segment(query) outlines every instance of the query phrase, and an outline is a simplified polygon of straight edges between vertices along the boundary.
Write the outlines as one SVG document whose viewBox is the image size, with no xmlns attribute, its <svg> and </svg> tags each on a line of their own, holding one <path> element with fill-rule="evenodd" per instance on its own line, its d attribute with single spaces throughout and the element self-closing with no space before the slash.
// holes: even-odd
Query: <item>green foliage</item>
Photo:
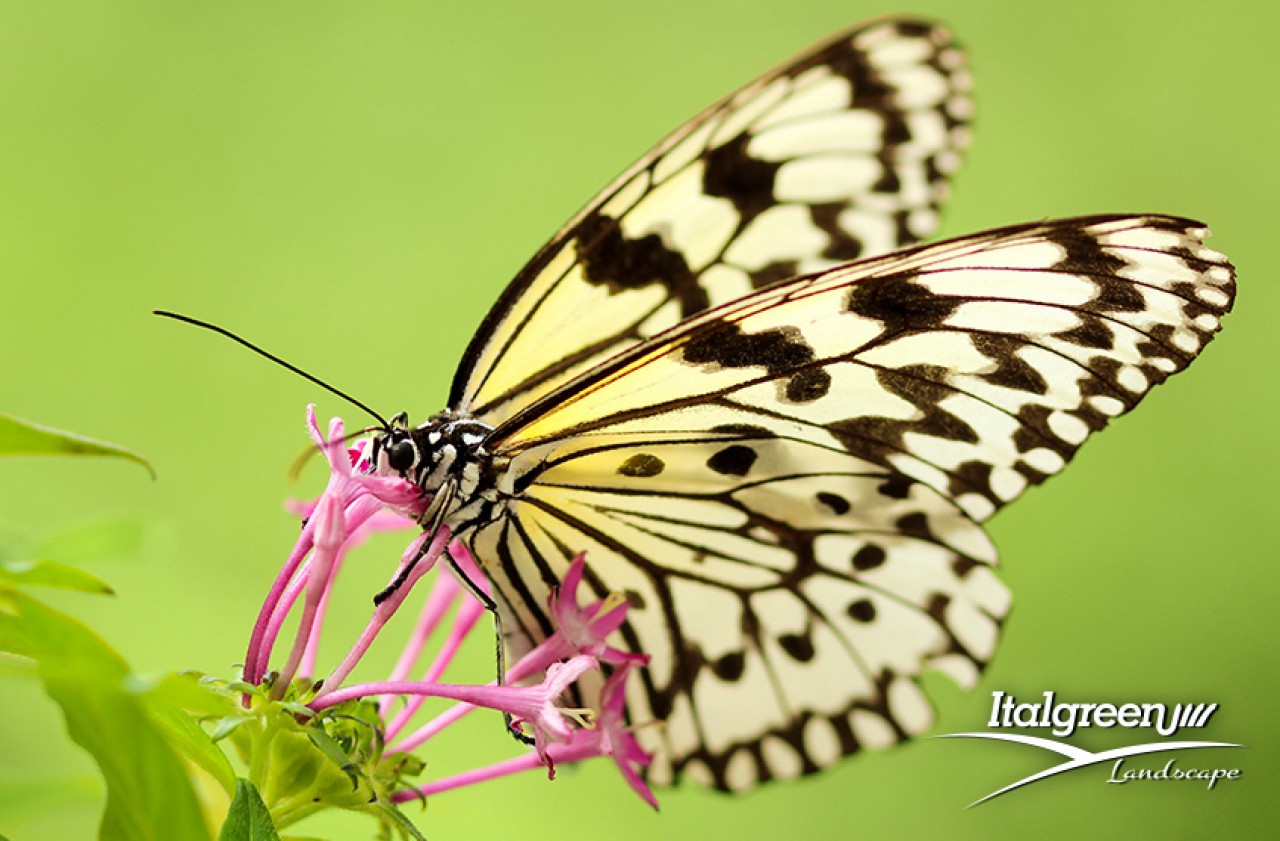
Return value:
<svg viewBox="0 0 1280 841">
<path fill-rule="evenodd" d="M 382 721 L 375 703 L 358 699 L 314 715 L 304 704 L 316 688 L 309 681 L 297 681 L 279 701 L 269 697 L 270 688 L 177 673 L 150 681 L 132 674 L 121 655 L 84 624 L 25 593 L 23 586 L 47 586 L 93 593 L 111 593 L 105 582 L 66 564 L 45 561 L 0 563 L 0 651 L 6 672 L 40 679 L 50 697 L 61 707 L 71 738 L 94 758 L 107 785 L 107 801 L 99 836 L 106 841 L 209 840 L 206 818 L 220 807 L 199 801 L 188 762 L 212 778 L 232 802 L 217 841 L 276 841 L 277 830 L 321 810 L 336 808 L 366 813 L 377 821 L 384 837 L 424 838 L 392 801 L 390 795 L 423 769 L 422 762 L 407 754 L 385 755 Z M 219 743 L 233 745 L 249 776 L 239 775 Z"/>
<path fill-rule="evenodd" d="M 238 699 L 218 716 L 207 720 L 214 738 L 230 742 L 248 770 L 248 779 L 276 828 L 282 829 L 325 809 L 341 809 L 368 814 L 381 824 L 383 835 L 419 839 L 423 837 L 391 800 L 392 794 L 423 769 L 421 761 L 407 754 L 385 754 L 382 721 L 375 703 L 367 700 L 350 701 L 314 714 L 304 705 L 316 687 L 309 681 L 295 681 L 279 700 L 270 697 L 271 684 L 256 686 L 205 679 L 205 686 L 216 687 L 230 699 Z M 237 700 L 247 696 L 247 706 Z"/>
<path fill-rule="evenodd" d="M 142 841 L 180 838 L 196 841 L 210 837 L 186 770 L 149 713 L 145 684 L 132 678 L 124 661 L 114 649 L 79 621 L 44 604 L 8 583 L 0 586 L 0 651 L 30 659 L 49 696 L 61 707 L 70 737 L 96 760 L 107 786 L 107 802 L 100 828 L 100 838 L 109 841 Z"/>
<path fill-rule="evenodd" d="M 110 595 L 114 592 L 103 580 L 74 566 L 57 562 L 39 560 L 41 561 L 0 561 L 0 585 L 51 587 L 87 593 Z"/>
<path fill-rule="evenodd" d="M 140 541 L 140 529 L 132 522 L 111 522 L 79 529 L 45 545 L 38 560 L 0 560 L 0 654 L 6 655 L 4 672 L 40 679 L 48 696 L 61 708 L 70 738 L 94 758 L 108 789 L 99 837 L 105 841 L 139 841 L 173 839 L 201 841 L 210 837 L 191 779 L 180 757 L 186 757 L 231 792 L 236 785 L 229 761 L 189 715 L 188 709 L 207 714 L 225 710 L 225 699 L 212 695 L 191 678 L 175 675 L 151 683 L 132 674 L 121 654 L 83 623 L 27 594 L 23 588 L 44 587 L 111 596 L 112 588 L 100 578 L 65 562 L 42 559 L 46 552 L 83 559 L 132 551 Z M 137 462 L 154 475 L 149 463 L 129 450 L 0 414 L 0 455 L 87 455 L 120 457 Z"/>
<path fill-rule="evenodd" d="M 279 836 L 276 831 L 269 812 L 255 786 L 247 780 L 242 778 L 237 780 L 235 794 L 227 818 L 218 835 L 218 841 L 279 841 Z"/>
<path fill-rule="evenodd" d="M 149 462 L 134 452 L 113 444 L 99 441 L 72 433 L 32 423 L 0 412 L 0 455 L 55 456 L 77 455 L 108 456 L 123 458 L 140 464 L 155 478 L 155 473 Z"/>
<path fill-rule="evenodd" d="M 99 836 L 106 841 L 208 840 L 209 834 L 184 758 L 210 776 L 232 800 L 218 841 L 273 841 L 277 829 L 323 809 L 338 808 L 368 813 L 382 825 L 385 837 L 423 838 L 391 801 L 391 793 L 423 769 L 421 762 L 406 754 L 385 755 L 381 721 L 374 703 L 354 700 L 314 716 L 301 702 L 312 693 L 313 684 L 301 681 L 280 700 L 269 699 L 264 688 L 182 674 L 148 682 L 131 674 L 121 655 L 79 621 L 42 603 L 18 589 L 18 584 L 83 583 L 61 564 L 34 565 L 43 575 L 14 575 L 8 563 L 0 580 L 0 653 L 35 664 L 25 672 L 42 680 L 50 697 L 62 708 L 71 738 L 94 757 L 107 784 L 108 798 Z M 224 739 L 233 745 L 249 770 L 249 780 L 238 775 L 217 741 Z M 74 586 L 92 592 L 110 592 L 96 578 L 93 586 Z M 196 723 L 196 718 L 209 722 L 213 737 Z M 243 695 L 251 699 L 247 708 L 238 701 Z"/>
<path fill-rule="evenodd" d="M 153 722 L 172 748 L 211 776 L 230 795 L 238 795 L 236 774 L 226 755 L 194 720 L 192 714 L 205 715 L 226 713 L 233 702 L 225 697 L 208 691 L 204 686 L 195 684 L 194 675 L 172 675 L 167 677 L 147 697 L 147 711 Z"/>
</svg>

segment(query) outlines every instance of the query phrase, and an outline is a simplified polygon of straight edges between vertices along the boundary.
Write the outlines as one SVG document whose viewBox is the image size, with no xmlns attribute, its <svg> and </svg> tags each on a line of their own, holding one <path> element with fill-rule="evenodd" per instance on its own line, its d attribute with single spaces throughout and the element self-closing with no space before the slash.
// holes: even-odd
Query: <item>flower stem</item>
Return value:
<svg viewBox="0 0 1280 841">
<path fill-rule="evenodd" d="M 468 635 L 486 611 L 483 605 L 473 599 L 468 598 L 460 604 L 446 641 L 421 680 L 427 683 L 437 683 Z M 392 739 L 405 725 L 419 709 L 425 700 L 425 696 L 416 696 L 408 701 L 403 709 L 392 719 L 387 728 L 386 735 L 388 740 Z"/>
<path fill-rule="evenodd" d="M 264 646 L 264 640 L 275 611 L 290 580 L 313 545 L 314 524 L 308 520 L 293 550 L 272 585 L 256 619 L 249 643 L 242 675 L 246 682 L 256 684 L 261 682 L 274 640 Z"/>
<path fill-rule="evenodd" d="M 399 608 L 416 582 L 433 567 L 451 538 L 449 528 L 441 526 L 430 543 L 423 551 L 422 546 L 427 537 L 426 533 L 412 542 L 396 574 L 398 576 L 406 563 L 416 563 L 410 576 L 391 597 L 376 607 L 373 615 L 360 637 L 339 666 L 324 680 L 324 686 L 313 701 L 317 701 L 331 694 L 350 674 L 382 629 Z"/>
</svg>

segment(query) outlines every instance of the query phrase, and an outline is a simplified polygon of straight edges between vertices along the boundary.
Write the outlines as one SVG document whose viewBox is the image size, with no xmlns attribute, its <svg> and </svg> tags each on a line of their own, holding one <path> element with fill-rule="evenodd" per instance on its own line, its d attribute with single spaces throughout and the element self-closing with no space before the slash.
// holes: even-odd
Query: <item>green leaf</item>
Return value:
<svg viewBox="0 0 1280 841">
<path fill-rule="evenodd" d="M 113 595 L 112 589 L 101 579 L 74 566 L 54 561 L 42 560 L 33 561 L 14 561 L 0 562 L 0 586 L 43 586 L 97 594 Z"/>
<path fill-rule="evenodd" d="M 215 779 L 230 796 L 236 790 L 236 776 L 230 762 L 223 752 L 185 710 L 149 693 L 144 699 L 152 720 L 164 735 L 170 747 L 179 752 Z"/>
<path fill-rule="evenodd" d="M 113 648 L 80 622 L 15 589 L 0 589 L 0 649 L 34 659 L 48 695 L 61 706 L 71 738 L 94 758 L 107 785 L 107 798 L 99 836 L 104 841 L 162 841 L 179 838 L 199 841 L 210 838 L 186 770 L 148 714 L 143 698 L 129 688 L 129 669 Z"/>
<path fill-rule="evenodd" d="M 230 807 L 227 818 L 218 835 L 218 841 L 279 841 L 279 837 L 272 822 L 270 814 L 255 786 L 249 781 L 240 777 L 236 782 L 235 795 Z"/>
<path fill-rule="evenodd" d="M 308 729 L 307 735 L 316 748 L 337 767 L 345 773 L 351 774 L 355 766 L 353 761 L 335 740 L 325 732 L 315 729 Z"/>
<path fill-rule="evenodd" d="M 150 696 L 195 714 L 200 717 L 218 717 L 245 714 L 245 710 L 215 682 L 207 681 L 205 676 L 193 671 L 167 674 L 146 689 Z"/>
<path fill-rule="evenodd" d="M 228 716 L 214 720 L 212 727 L 211 738 L 216 742 L 221 740 L 233 733 L 247 721 L 246 717 L 242 715 L 236 715 L 234 716 Z"/>
<path fill-rule="evenodd" d="M 428 841 L 402 811 L 392 804 L 379 801 L 375 807 L 388 822 L 409 837 L 418 841 Z"/>
<path fill-rule="evenodd" d="M 16 655 L 4 650 L 0 650 L 0 676 L 9 675 L 38 678 L 39 674 L 38 664 L 28 658 Z"/>
<path fill-rule="evenodd" d="M 0 412 L 0 455 L 58 456 L 73 455 L 107 456 L 123 458 L 141 464 L 155 479 L 155 472 L 149 463 L 138 454 L 113 444 L 98 441 L 72 433 L 32 423 Z"/>
</svg>

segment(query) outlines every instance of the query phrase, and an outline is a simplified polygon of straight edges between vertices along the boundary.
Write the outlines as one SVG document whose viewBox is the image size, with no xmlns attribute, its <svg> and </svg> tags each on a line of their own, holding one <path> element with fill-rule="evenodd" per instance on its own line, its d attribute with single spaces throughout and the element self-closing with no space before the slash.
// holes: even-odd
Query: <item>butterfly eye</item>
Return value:
<svg viewBox="0 0 1280 841">
<path fill-rule="evenodd" d="M 390 446 L 387 451 L 387 457 L 388 465 L 393 469 L 402 473 L 416 465 L 418 456 L 417 449 L 412 440 L 408 438 L 403 438 Z"/>
</svg>

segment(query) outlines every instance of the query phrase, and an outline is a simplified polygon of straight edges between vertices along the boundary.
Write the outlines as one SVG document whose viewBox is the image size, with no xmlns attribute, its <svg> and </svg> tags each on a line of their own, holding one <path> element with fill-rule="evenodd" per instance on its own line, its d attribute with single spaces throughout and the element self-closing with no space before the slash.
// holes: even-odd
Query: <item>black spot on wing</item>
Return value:
<svg viewBox="0 0 1280 841">
<path fill-rule="evenodd" d="M 899 518 L 895 523 L 896 529 L 903 535 L 929 541 L 934 540 L 935 536 L 930 528 L 927 517 L 923 512 L 916 512 Z"/>
<path fill-rule="evenodd" d="M 985 462 L 971 460 L 960 464 L 951 470 L 948 487 L 950 495 L 954 498 L 966 492 L 976 492 L 983 496 L 997 508 L 1005 503 L 996 495 L 991 488 L 992 465 Z"/>
<path fill-rule="evenodd" d="M 1013 437 L 1013 442 L 1018 452 L 1026 453 L 1040 446 L 1047 447 L 1065 459 L 1069 459 L 1075 449 L 1059 439 L 1051 430 L 1048 423 L 1052 410 L 1044 405 L 1033 403 L 1028 403 L 1020 408 L 1015 416 L 1020 423 Z"/>
<path fill-rule="evenodd" d="M 745 671 L 745 653 L 738 651 L 728 653 L 717 659 L 710 664 L 713 673 L 723 681 L 734 682 L 740 680 Z"/>
<path fill-rule="evenodd" d="M 682 355 L 685 362 L 700 365 L 717 365 L 723 368 L 761 367 L 774 376 L 788 375 L 782 385 L 782 395 L 791 403 L 807 403 L 824 396 L 830 391 L 831 376 L 819 367 L 803 368 L 815 359 L 814 351 L 799 331 L 792 327 L 769 328 L 758 333 L 745 333 L 738 324 L 722 322 L 683 346 Z"/>
<path fill-rule="evenodd" d="M 778 644 L 791 658 L 799 662 L 809 662 L 815 656 L 815 648 L 811 637 L 807 633 L 803 634 L 784 634 L 778 637 Z"/>
<path fill-rule="evenodd" d="M 884 122 L 884 128 L 882 134 L 885 148 L 891 148 L 908 143 L 912 138 L 910 129 L 901 112 L 897 111 L 891 111 L 881 115 Z"/>
<path fill-rule="evenodd" d="M 977 350 L 996 363 L 995 369 L 980 375 L 985 381 L 995 385 L 1042 396 L 1048 392 L 1048 383 L 1035 367 L 1026 362 L 1018 352 L 1027 345 L 1024 340 L 1000 334 L 972 333 L 969 339 Z"/>
<path fill-rule="evenodd" d="M 897 242 L 904 244 L 909 244 L 914 242 L 918 239 L 911 228 L 910 222 L 911 212 L 907 210 L 900 210 L 894 212 L 892 216 Z"/>
<path fill-rule="evenodd" d="M 913 404 L 917 410 L 913 418 L 892 418 L 872 415 L 856 416 L 827 423 L 824 427 L 849 453 L 869 462 L 891 467 L 890 459 L 894 454 L 914 452 L 905 436 L 910 433 L 969 444 L 977 444 L 980 440 L 976 430 L 966 421 L 950 412 L 942 405 L 942 401 L 956 394 L 956 390 L 945 382 L 949 373 L 943 368 L 933 365 L 912 365 L 894 369 L 881 369 L 876 372 L 877 381 L 886 391 Z M 882 492 L 895 498 L 903 498 L 909 493 L 910 481 L 889 479 L 881 485 Z"/>
<path fill-rule="evenodd" d="M 1087 275 L 1113 276 L 1128 265 L 1124 259 L 1104 249 L 1093 235 L 1081 228 L 1061 228 L 1046 234 L 1045 239 L 1063 248 L 1066 255 L 1052 267 L 1056 271 Z"/>
<path fill-rule="evenodd" d="M 924 417 L 918 424 L 918 431 L 935 436 L 972 444 L 979 440 L 976 432 L 969 424 L 941 408 L 939 404 L 945 399 L 955 394 L 955 389 L 945 383 L 950 373 L 944 368 L 936 365 L 920 364 L 901 367 L 893 370 L 882 369 L 876 373 L 880 385 L 895 395 L 909 401 L 923 413 Z"/>
<path fill-rule="evenodd" d="M 816 498 L 817 502 L 829 510 L 838 515 L 843 515 L 848 513 L 851 508 L 850 503 L 842 496 L 824 491 L 816 494 Z"/>
<path fill-rule="evenodd" d="M 617 472 L 622 475 L 633 477 L 651 477 L 660 474 L 665 468 L 665 463 L 659 458 L 650 454 L 638 453 L 630 457 L 618 467 Z"/>
<path fill-rule="evenodd" d="M 756 270 L 748 272 L 753 289 L 760 289 L 778 282 L 792 278 L 799 274 L 799 262 L 794 260 L 784 260 L 769 263 Z"/>
<path fill-rule="evenodd" d="M 939 166 L 938 156 L 932 155 L 925 158 L 923 162 L 927 179 L 930 184 L 941 184 L 947 181 L 948 177 L 947 173 Z M 957 124 L 952 118 L 947 117 L 951 127 Z"/>
<path fill-rule="evenodd" d="M 882 174 L 874 183 L 871 188 L 874 192 L 883 193 L 897 193 L 901 188 L 901 182 L 891 162 L 882 156 L 880 161 L 882 170 Z"/>
<path fill-rule="evenodd" d="M 868 623 L 874 621 L 876 614 L 876 609 L 874 603 L 868 599 L 860 599 L 850 603 L 847 609 L 847 614 L 854 620 L 860 623 Z"/>
<path fill-rule="evenodd" d="M 771 374 L 778 374 L 814 360 L 814 352 L 796 329 L 772 328 L 753 334 L 746 333 L 736 324 L 723 322 L 686 344 L 683 349 L 684 361 L 695 364 L 714 364 L 726 368 L 763 367 Z"/>
<path fill-rule="evenodd" d="M 720 450 L 708 459 L 707 464 L 712 470 L 723 475 L 745 476 L 757 459 L 757 452 L 750 447 L 739 445 L 733 445 Z"/>
<path fill-rule="evenodd" d="M 1055 333 L 1055 336 L 1078 346 L 1092 349 L 1109 350 L 1114 347 L 1114 336 L 1112 331 L 1102 319 L 1090 316 L 1082 315 L 1080 323 L 1077 327 Z"/>
<path fill-rule="evenodd" d="M 743 423 L 733 423 L 729 424 L 720 424 L 712 427 L 710 431 L 716 433 L 735 434 L 755 438 L 768 439 L 777 438 L 775 433 L 765 427 Z"/>
<path fill-rule="evenodd" d="M 898 441 L 903 433 L 903 421 L 874 416 L 862 416 L 843 420 L 834 421 L 826 425 L 826 429 L 841 445 L 849 453 L 872 463 L 888 466 L 888 457 L 898 449 L 892 442 Z"/>
<path fill-rule="evenodd" d="M 955 312 L 961 301 L 937 294 L 913 282 L 908 275 L 870 279 L 851 285 L 846 303 L 847 312 L 879 321 L 892 330 L 937 327 Z"/>
<path fill-rule="evenodd" d="M 680 302 L 683 318 L 706 309 L 710 303 L 706 293 L 697 283 L 697 279 L 681 253 L 668 247 L 657 234 L 652 233 L 633 239 L 624 235 L 617 220 L 600 213 L 594 213 L 583 219 L 576 233 L 579 260 L 588 283 L 605 287 L 614 293 L 654 286 L 664 287 L 674 299 Z"/>
<path fill-rule="evenodd" d="M 707 195 L 727 199 L 732 202 L 742 218 L 741 224 L 744 225 L 757 215 L 777 203 L 773 194 L 774 182 L 781 164 L 754 158 L 746 151 L 750 136 L 744 132 L 709 152 L 704 159 L 703 190 Z"/>
<path fill-rule="evenodd" d="M 885 562 L 887 555 L 884 549 L 874 544 L 867 544 L 859 549 L 852 557 L 852 565 L 855 571 L 862 572 L 877 568 Z"/>
<path fill-rule="evenodd" d="M 863 256 L 865 246 L 860 240 L 850 234 L 840 223 L 840 216 L 849 206 L 845 203 L 821 203 L 812 205 L 809 210 L 810 218 L 814 225 L 828 235 L 829 241 L 826 247 L 821 251 L 821 256 L 827 259 L 840 262 L 848 262 L 856 260 Z"/>
<path fill-rule="evenodd" d="M 887 497 L 894 499 L 906 499 L 910 494 L 911 486 L 914 484 L 912 480 L 900 474 L 892 474 L 881 483 L 877 488 L 878 492 Z"/>
<path fill-rule="evenodd" d="M 808 403 L 818 399 L 828 394 L 831 384 L 831 378 L 828 372 L 820 368 L 812 368 L 797 372 L 786 381 L 784 388 L 784 393 L 786 400 L 792 403 Z"/>
<path fill-rule="evenodd" d="M 870 56 L 862 50 L 844 50 L 830 57 L 827 63 L 831 71 L 848 80 L 851 87 L 850 107 L 857 109 L 865 109 L 881 115 L 900 112 L 900 107 L 896 104 L 894 88 L 883 79 L 877 68 L 871 63 Z"/>
</svg>

